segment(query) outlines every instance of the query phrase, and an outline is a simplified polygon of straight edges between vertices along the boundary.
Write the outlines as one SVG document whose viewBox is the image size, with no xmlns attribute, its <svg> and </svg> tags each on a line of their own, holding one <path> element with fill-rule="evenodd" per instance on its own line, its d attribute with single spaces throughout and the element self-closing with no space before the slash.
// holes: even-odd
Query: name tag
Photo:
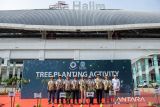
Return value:
<svg viewBox="0 0 160 107">
<path fill-rule="evenodd" d="M 94 97 L 94 92 L 87 92 L 86 95 L 87 93 L 87 97 Z"/>
<path fill-rule="evenodd" d="M 15 96 L 15 92 L 10 91 L 9 93 L 8 91 L 8 96 L 10 97 L 14 97 Z"/>
<path fill-rule="evenodd" d="M 141 94 L 139 90 L 134 90 L 134 96 L 140 96 Z"/>
<path fill-rule="evenodd" d="M 34 93 L 34 98 L 42 98 L 42 94 L 40 93 Z"/>
<path fill-rule="evenodd" d="M 114 91 L 109 91 L 109 96 L 113 96 L 114 95 Z"/>
<path fill-rule="evenodd" d="M 154 94 L 160 94 L 160 90 L 159 89 L 155 89 Z"/>
<path fill-rule="evenodd" d="M 64 92 L 60 92 L 60 98 L 66 98 L 66 93 Z"/>
</svg>

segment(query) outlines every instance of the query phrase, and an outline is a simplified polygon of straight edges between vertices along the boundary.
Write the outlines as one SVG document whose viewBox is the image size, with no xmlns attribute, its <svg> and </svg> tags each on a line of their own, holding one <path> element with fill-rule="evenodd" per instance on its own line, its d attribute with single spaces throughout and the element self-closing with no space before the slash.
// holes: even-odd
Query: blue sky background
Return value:
<svg viewBox="0 0 160 107">
<path fill-rule="evenodd" d="M 111 9 L 122 9 L 126 10 L 141 11 L 159 12 L 160 12 L 160 0 L 75 0 L 77 1 L 81 1 L 81 3 L 88 3 L 90 1 L 94 1 L 96 3 L 104 3 L 106 6 L 106 8 Z M 58 1 L 60 0 L 0 0 L 0 10 L 8 10 L 25 9 L 46 9 L 50 6 L 48 5 L 54 4 Z M 73 0 L 64 0 L 62 1 L 66 1 L 66 3 L 70 4 L 72 8 L 72 4 Z"/>
</svg>

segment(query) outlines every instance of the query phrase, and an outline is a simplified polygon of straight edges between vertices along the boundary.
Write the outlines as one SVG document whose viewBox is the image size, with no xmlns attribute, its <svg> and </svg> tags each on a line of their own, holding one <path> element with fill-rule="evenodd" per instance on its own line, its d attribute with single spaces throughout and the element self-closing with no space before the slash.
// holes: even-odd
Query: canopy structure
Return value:
<svg viewBox="0 0 160 107">
<path fill-rule="evenodd" d="M 10 10 L 0 11 L 0 28 L 9 29 L 33 30 L 36 31 L 72 31 L 70 32 L 79 31 L 118 31 L 122 30 L 141 29 L 149 29 L 160 28 L 160 13 L 156 13 L 138 12 L 119 10 L 56 10 L 45 9 L 41 10 Z"/>
</svg>

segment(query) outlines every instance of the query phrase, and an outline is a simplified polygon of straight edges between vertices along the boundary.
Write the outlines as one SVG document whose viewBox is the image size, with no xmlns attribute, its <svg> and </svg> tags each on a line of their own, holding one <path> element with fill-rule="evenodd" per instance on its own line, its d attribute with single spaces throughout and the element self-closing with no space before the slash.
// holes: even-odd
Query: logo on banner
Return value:
<svg viewBox="0 0 160 107">
<path fill-rule="evenodd" d="M 70 67 L 68 67 L 72 70 L 75 70 L 77 67 L 77 63 L 73 61 L 70 63 Z"/>
<path fill-rule="evenodd" d="M 85 70 L 86 69 L 86 65 L 84 61 L 81 61 L 80 64 L 79 69 L 81 70 Z"/>
</svg>

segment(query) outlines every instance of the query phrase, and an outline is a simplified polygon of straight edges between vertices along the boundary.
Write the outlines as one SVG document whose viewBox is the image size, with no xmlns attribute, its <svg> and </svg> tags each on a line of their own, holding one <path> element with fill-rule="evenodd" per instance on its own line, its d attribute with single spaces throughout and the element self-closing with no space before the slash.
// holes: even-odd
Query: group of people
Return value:
<svg viewBox="0 0 160 107">
<path fill-rule="evenodd" d="M 95 79 L 92 77 L 87 77 L 81 76 L 81 78 L 79 81 L 78 78 L 75 74 L 73 81 L 72 79 L 71 81 L 69 76 L 67 76 L 65 80 L 62 79 L 62 75 L 58 75 L 58 79 L 56 80 L 55 81 L 54 76 L 51 76 L 49 81 L 48 82 L 48 103 L 51 104 L 51 99 L 53 104 L 54 104 L 55 97 L 57 100 L 57 104 L 59 104 L 59 99 L 61 99 L 61 103 L 63 103 L 63 97 L 60 98 L 60 93 L 65 91 L 66 97 L 65 96 L 66 103 L 70 104 L 71 102 L 71 98 L 74 98 L 73 99 L 73 104 L 79 104 L 79 98 L 82 98 L 81 99 L 81 103 L 84 104 L 86 103 L 87 92 L 94 92 L 97 99 L 97 103 L 99 104 L 102 103 L 102 95 L 104 91 L 105 101 L 106 104 L 107 102 L 107 98 L 109 98 L 109 92 L 113 90 L 115 96 L 116 96 L 120 89 L 120 82 L 116 75 L 115 74 L 112 80 L 110 80 L 107 74 L 105 77 L 105 79 L 100 78 L 100 76 L 101 75 L 97 74 Z M 94 97 L 90 97 L 90 104 L 94 104 L 93 99 L 94 101 Z M 75 101 L 76 99 L 76 103 Z M 72 97 L 71 96 L 72 94 Z M 80 97 L 79 96 L 80 94 Z M 109 101 L 110 103 L 110 100 Z"/>
</svg>

